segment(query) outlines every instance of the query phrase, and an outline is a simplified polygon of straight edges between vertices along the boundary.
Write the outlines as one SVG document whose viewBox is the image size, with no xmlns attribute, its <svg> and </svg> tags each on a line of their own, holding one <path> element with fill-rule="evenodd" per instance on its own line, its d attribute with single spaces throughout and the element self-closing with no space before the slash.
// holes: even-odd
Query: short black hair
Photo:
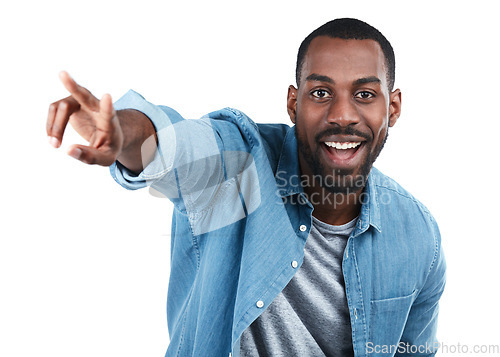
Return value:
<svg viewBox="0 0 500 357">
<path fill-rule="evenodd" d="M 388 88 L 392 92 L 395 80 L 395 58 L 392 46 L 382 33 L 372 26 L 360 20 L 351 18 L 343 18 L 330 21 L 315 30 L 304 39 L 299 48 L 297 59 L 296 72 L 296 76 L 297 86 L 299 86 L 301 77 L 301 73 L 306 54 L 310 44 L 313 39 L 319 36 L 327 36 L 333 38 L 362 40 L 367 39 L 376 41 L 380 46 L 384 55 L 386 64 Z"/>
</svg>

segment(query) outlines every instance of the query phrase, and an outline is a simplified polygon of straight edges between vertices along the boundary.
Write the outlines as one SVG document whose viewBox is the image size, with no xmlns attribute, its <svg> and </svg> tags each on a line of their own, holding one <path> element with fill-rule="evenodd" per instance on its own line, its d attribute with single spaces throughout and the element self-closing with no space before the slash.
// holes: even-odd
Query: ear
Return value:
<svg viewBox="0 0 500 357">
<path fill-rule="evenodd" d="M 295 124 L 296 113 L 297 97 L 297 89 L 292 85 L 291 84 L 288 88 L 287 101 L 287 110 L 290 118 L 293 123 Z"/>
<path fill-rule="evenodd" d="M 389 127 L 393 127 L 398 119 L 401 113 L 401 92 L 399 89 L 395 89 L 390 95 L 389 112 Z"/>
</svg>

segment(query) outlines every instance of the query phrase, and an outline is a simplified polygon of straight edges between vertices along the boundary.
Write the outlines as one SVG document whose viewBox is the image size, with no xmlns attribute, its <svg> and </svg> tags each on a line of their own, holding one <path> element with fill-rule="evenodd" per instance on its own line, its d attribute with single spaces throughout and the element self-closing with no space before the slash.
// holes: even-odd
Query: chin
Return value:
<svg viewBox="0 0 500 357">
<path fill-rule="evenodd" d="M 326 173 L 317 175 L 315 173 L 315 178 L 321 180 L 320 186 L 326 190 L 331 193 L 338 194 L 353 194 L 363 190 L 366 184 L 371 166 L 370 166 L 366 173 L 362 170 L 352 173 L 348 173 L 337 170 L 330 171 L 330 173 Z"/>
</svg>

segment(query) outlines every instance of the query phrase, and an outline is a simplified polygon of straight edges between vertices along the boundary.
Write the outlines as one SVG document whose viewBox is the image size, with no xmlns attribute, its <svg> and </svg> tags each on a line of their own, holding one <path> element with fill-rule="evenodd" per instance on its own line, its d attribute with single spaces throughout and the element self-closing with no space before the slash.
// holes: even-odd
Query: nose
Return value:
<svg viewBox="0 0 500 357">
<path fill-rule="evenodd" d="M 328 112 L 327 122 L 330 124 L 336 124 L 342 127 L 345 127 L 359 123 L 360 117 L 357 109 L 353 100 L 350 96 L 344 95 L 346 96 L 338 96 L 330 102 L 330 106 Z"/>
</svg>

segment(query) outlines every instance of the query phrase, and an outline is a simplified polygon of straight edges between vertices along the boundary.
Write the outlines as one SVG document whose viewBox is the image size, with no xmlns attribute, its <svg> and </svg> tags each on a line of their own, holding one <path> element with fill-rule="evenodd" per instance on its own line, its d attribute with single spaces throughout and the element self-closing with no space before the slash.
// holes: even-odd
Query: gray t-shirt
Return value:
<svg viewBox="0 0 500 357">
<path fill-rule="evenodd" d="M 305 246 L 303 264 L 285 288 L 268 307 L 243 333 L 240 340 L 240 357 L 281 356 L 285 357 L 298 356 L 303 357 L 334 356 L 345 357 L 354 356 L 352 342 L 350 320 L 342 271 L 343 254 L 350 234 L 356 223 L 357 218 L 343 226 L 332 226 L 313 218 L 313 224 Z"/>
</svg>

